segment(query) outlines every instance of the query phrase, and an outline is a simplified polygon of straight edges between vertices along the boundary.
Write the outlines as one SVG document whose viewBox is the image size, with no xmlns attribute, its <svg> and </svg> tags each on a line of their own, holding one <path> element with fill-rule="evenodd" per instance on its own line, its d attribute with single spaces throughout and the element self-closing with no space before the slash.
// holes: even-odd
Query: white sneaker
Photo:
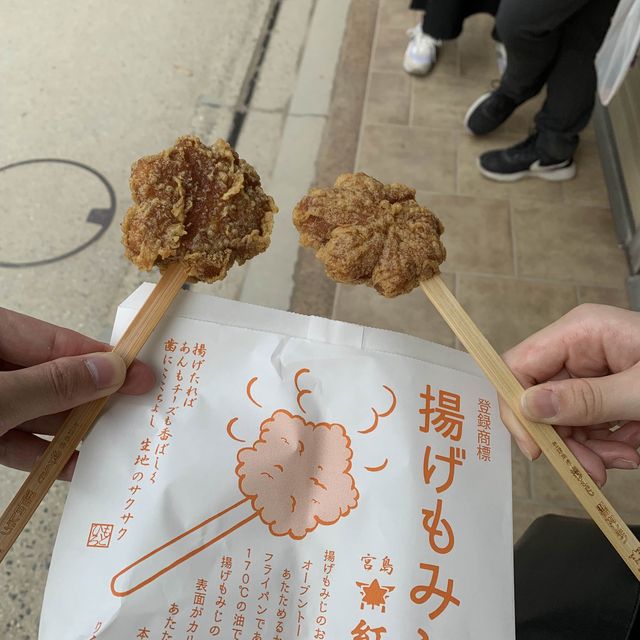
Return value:
<svg viewBox="0 0 640 640">
<path fill-rule="evenodd" d="M 406 32 L 411 38 L 404 55 L 403 68 L 407 73 L 417 75 L 426 75 L 431 69 L 436 62 L 437 54 L 437 47 L 441 46 L 441 41 L 433 38 L 423 32 L 421 24 L 420 23 Z"/>
<path fill-rule="evenodd" d="M 507 52 L 505 47 L 503 43 L 495 42 L 496 60 L 500 76 L 504 75 L 507 65 Z"/>
</svg>

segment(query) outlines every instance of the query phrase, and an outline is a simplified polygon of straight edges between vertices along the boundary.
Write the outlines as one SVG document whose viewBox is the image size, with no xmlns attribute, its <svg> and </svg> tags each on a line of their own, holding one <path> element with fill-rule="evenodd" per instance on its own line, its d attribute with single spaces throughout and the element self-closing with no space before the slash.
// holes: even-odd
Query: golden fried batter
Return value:
<svg viewBox="0 0 640 640">
<path fill-rule="evenodd" d="M 157 264 L 162 272 L 173 262 L 181 262 L 188 270 L 189 280 L 211 282 L 224 278 L 235 262 L 241 264 L 262 252 L 269 246 L 274 214 L 278 211 L 272 198 L 264 193 L 257 172 L 232 149 L 225 140 L 217 140 L 210 148 L 193 135 L 178 138 L 175 146 L 158 154 L 141 158 L 132 167 L 130 182 L 133 204 L 126 213 L 122 226 L 126 255 L 139 269 L 148 270 Z"/>
<path fill-rule="evenodd" d="M 312 189 L 296 206 L 293 213 L 293 221 L 300 234 L 301 244 L 316 249 L 316 255 L 324 265 L 327 275 L 338 282 L 355 284 L 362 283 L 372 286 L 385 297 L 393 297 L 408 292 L 418 285 L 419 281 L 439 273 L 439 266 L 446 258 L 446 251 L 439 238 L 445 228 L 435 215 L 415 201 L 415 189 L 397 183 L 386 185 L 363 173 L 339 175 L 332 189 Z"/>
</svg>

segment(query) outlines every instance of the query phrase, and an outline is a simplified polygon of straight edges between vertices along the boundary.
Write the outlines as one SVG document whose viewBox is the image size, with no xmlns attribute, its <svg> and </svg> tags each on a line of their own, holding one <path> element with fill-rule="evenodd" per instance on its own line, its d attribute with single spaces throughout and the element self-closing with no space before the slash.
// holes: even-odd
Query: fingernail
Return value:
<svg viewBox="0 0 640 640">
<path fill-rule="evenodd" d="M 516 440 L 516 443 L 518 447 L 522 453 L 529 461 L 533 461 L 534 460 L 534 456 L 529 450 L 526 444 L 523 442 Z"/>
<path fill-rule="evenodd" d="M 558 413 L 559 407 L 556 395 L 552 390 L 543 388 L 531 388 L 524 393 L 521 402 L 523 411 L 530 419 L 548 419 L 553 417 Z"/>
<path fill-rule="evenodd" d="M 123 384 L 126 373 L 126 368 L 124 362 L 121 357 L 111 352 L 92 354 L 84 358 L 84 362 L 94 381 L 97 389 L 104 389 L 112 387 L 118 387 Z"/>
<path fill-rule="evenodd" d="M 622 469 L 634 470 L 639 468 L 639 465 L 634 461 L 628 459 L 618 458 L 613 461 L 612 464 L 613 468 Z"/>
</svg>

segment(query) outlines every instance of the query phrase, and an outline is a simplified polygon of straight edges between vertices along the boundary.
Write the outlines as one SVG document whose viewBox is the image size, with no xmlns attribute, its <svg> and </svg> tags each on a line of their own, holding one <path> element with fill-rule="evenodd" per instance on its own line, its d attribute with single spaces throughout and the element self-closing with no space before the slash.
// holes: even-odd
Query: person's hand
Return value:
<svg viewBox="0 0 640 640">
<path fill-rule="evenodd" d="M 533 335 L 505 354 L 504 359 L 526 390 L 521 399 L 521 408 L 524 415 L 533 420 L 555 425 L 559 434 L 593 479 L 601 486 L 606 482 L 606 468 L 638 469 L 640 458 L 637 449 L 640 445 L 640 313 L 602 305 L 586 304 L 575 308 L 557 321 Z M 540 450 L 505 403 L 501 401 L 501 415 L 523 453 L 532 460 L 540 455 Z"/>
<path fill-rule="evenodd" d="M 54 435 L 71 408 L 118 391 L 130 394 L 140 394 L 152 389 L 156 377 L 149 367 L 138 361 L 134 362 L 127 372 L 123 359 L 110 351 L 109 345 L 93 340 L 73 331 L 55 326 L 15 312 L 0 308 L 0 464 L 28 471 L 47 448 L 48 442 L 35 434 Z M 60 475 L 62 479 L 71 479 L 77 456 L 76 452 Z"/>
</svg>

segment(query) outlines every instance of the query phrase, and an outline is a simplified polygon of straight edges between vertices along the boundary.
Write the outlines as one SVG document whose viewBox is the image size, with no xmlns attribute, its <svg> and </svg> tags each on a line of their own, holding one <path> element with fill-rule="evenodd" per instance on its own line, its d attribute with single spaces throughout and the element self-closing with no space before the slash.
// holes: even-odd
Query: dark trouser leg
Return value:
<svg viewBox="0 0 640 640">
<path fill-rule="evenodd" d="M 606 34 L 612 16 L 619 0 L 590 0 L 585 6 L 568 19 L 561 29 L 561 40 L 557 56 L 547 79 L 547 98 L 540 112 L 536 115 L 535 122 L 539 134 L 536 144 L 543 158 L 562 160 L 572 156 L 579 142 L 578 133 L 588 124 L 594 105 L 597 80 L 594 62 L 596 54 Z"/>
<path fill-rule="evenodd" d="M 518 103 L 523 102 L 537 94 L 547 81 L 561 47 L 563 24 L 574 14 L 588 4 L 590 0 L 502 0 L 496 18 L 497 31 L 507 50 L 507 67 L 500 84 L 500 91 Z"/>
<path fill-rule="evenodd" d="M 485 12 L 495 16 L 500 0 L 412 0 L 410 9 L 421 9 L 425 11 L 423 19 L 423 32 L 436 39 L 446 40 L 458 38 L 462 30 L 464 19 L 475 13 Z"/>
<path fill-rule="evenodd" d="M 464 18 L 464 0 L 428 0 L 424 4 L 425 12 L 423 16 L 422 30 L 426 34 L 436 39 L 448 40 L 457 38 L 461 34 Z"/>
</svg>

